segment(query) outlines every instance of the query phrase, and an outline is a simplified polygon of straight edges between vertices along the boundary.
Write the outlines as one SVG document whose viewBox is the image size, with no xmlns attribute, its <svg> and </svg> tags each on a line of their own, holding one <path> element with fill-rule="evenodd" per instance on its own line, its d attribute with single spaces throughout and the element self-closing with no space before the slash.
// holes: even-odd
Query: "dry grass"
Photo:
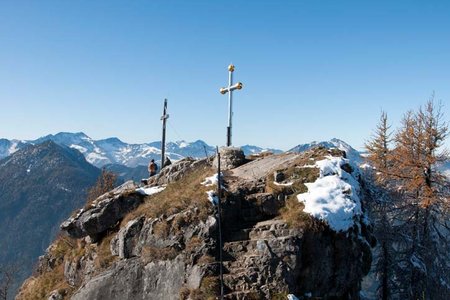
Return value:
<svg viewBox="0 0 450 300">
<path fill-rule="evenodd" d="M 144 246 L 141 253 L 141 258 L 144 263 L 147 264 L 153 261 L 157 261 L 170 260 L 174 259 L 179 253 L 178 251 L 171 247 L 160 248 L 148 246 Z"/>
<path fill-rule="evenodd" d="M 110 248 L 110 243 L 115 234 L 113 233 L 108 234 L 110 235 L 105 236 L 97 246 L 97 256 L 95 262 L 96 268 L 99 273 L 102 270 L 104 270 L 111 266 L 113 262 L 114 262 L 119 258 L 116 256 L 112 255 Z"/>
<path fill-rule="evenodd" d="M 201 284 L 199 289 L 189 290 L 185 288 L 180 291 L 180 299 L 203 300 L 215 300 L 220 293 L 220 286 L 219 277 L 206 277 L 202 279 Z"/>
<path fill-rule="evenodd" d="M 202 239 L 201 239 L 197 236 L 195 236 L 191 238 L 186 244 L 185 250 L 189 253 L 194 253 L 203 243 Z"/>
<path fill-rule="evenodd" d="M 168 185 L 165 190 L 160 193 L 147 197 L 142 205 L 126 216 L 122 222 L 122 226 L 129 221 L 143 215 L 149 218 L 154 218 L 163 215 L 171 215 L 182 211 L 189 207 L 194 207 L 198 208 L 198 220 L 205 220 L 209 214 L 209 210 L 211 206 L 206 193 L 208 191 L 214 189 L 214 187 L 206 187 L 200 184 L 205 178 L 214 174 L 214 170 L 210 167 L 202 167 L 188 173 L 185 177 Z M 197 220 L 184 220 L 182 221 L 191 223 Z M 176 223 L 179 227 L 182 223 Z"/>
<path fill-rule="evenodd" d="M 21 290 L 20 294 L 15 298 L 18 300 L 38 300 L 47 299 L 52 291 L 57 290 L 63 295 L 65 299 L 73 293 L 75 289 L 68 284 L 64 279 L 64 265 L 60 264 L 51 271 L 43 273 L 39 277 L 32 279 L 34 281 Z"/>
<path fill-rule="evenodd" d="M 62 235 L 61 235 L 54 241 L 48 255 L 55 260 L 55 264 L 52 270 L 48 271 L 47 270 L 40 274 L 36 277 L 31 279 L 27 284 L 25 284 L 16 299 L 21 300 L 35 300 L 46 299 L 52 291 L 57 290 L 66 297 L 68 297 L 74 292 L 75 288 L 70 286 L 66 281 L 64 275 L 64 261 L 67 259 L 72 259 L 84 253 L 79 244 L 76 240 Z"/>
<path fill-rule="evenodd" d="M 310 227 L 313 220 L 311 216 L 307 213 L 303 212 L 304 206 L 303 204 L 299 202 L 296 198 L 290 198 L 286 201 L 286 205 L 280 210 L 282 219 L 286 221 L 289 226 L 293 228 L 305 228 Z"/>
<path fill-rule="evenodd" d="M 215 263 L 216 263 L 216 261 L 212 256 L 208 255 L 202 255 L 197 261 L 197 265 L 209 265 Z"/>
</svg>

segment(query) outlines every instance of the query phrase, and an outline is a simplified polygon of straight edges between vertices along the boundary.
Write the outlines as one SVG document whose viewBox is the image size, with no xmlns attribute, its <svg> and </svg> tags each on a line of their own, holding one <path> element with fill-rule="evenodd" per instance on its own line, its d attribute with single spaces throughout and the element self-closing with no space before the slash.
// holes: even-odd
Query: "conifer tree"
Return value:
<svg viewBox="0 0 450 300">
<path fill-rule="evenodd" d="M 443 295 L 449 295 L 450 267 L 448 261 L 449 257 L 448 253 L 450 230 L 449 221 L 449 184 L 447 178 L 439 172 L 438 165 L 447 160 L 447 152 L 439 151 L 448 133 L 448 126 L 443 120 L 442 105 L 435 103 L 433 97 L 416 112 L 410 111 L 404 115 L 401 125 L 394 138 L 394 146 L 392 150 L 387 149 L 388 134 L 387 117 L 383 112 L 373 140 L 366 145 L 369 152 L 369 161 L 376 169 L 376 182 L 385 188 L 389 201 L 378 201 L 374 206 L 379 218 L 378 235 L 381 246 L 378 272 L 381 278 L 383 299 L 387 299 L 391 293 L 393 298 L 418 299 L 439 299 Z M 388 281 L 389 274 L 396 279 L 393 283 Z M 395 240 L 391 238 L 395 232 Z"/>
<path fill-rule="evenodd" d="M 389 147 L 391 140 L 390 125 L 388 125 L 388 118 L 386 112 L 382 111 L 379 122 L 373 135 L 372 140 L 366 143 L 365 147 L 368 152 L 368 159 L 372 165 L 377 171 L 376 177 L 377 181 L 381 183 L 385 182 L 387 177 L 389 173 L 389 159 L 390 151 Z"/>
</svg>

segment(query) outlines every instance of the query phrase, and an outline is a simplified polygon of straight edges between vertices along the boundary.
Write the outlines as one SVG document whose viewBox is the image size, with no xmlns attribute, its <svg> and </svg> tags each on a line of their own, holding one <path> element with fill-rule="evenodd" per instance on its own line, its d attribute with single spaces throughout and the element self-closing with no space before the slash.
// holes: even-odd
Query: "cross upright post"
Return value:
<svg viewBox="0 0 450 300">
<path fill-rule="evenodd" d="M 238 90 L 242 89 L 243 85 L 241 82 L 239 82 L 233 85 L 233 73 L 235 68 L 233 64 L 228 65 L 229 77 L 229 81 L 228 86 L 220 89 L 220 93 L 223 94 L 229 93 L 228 102 L 228 117 L 227 138 L 227 145 L 228 147 L 232 145 L 232 119 L 233 111 L 232 106 L 233 108 L 232 99 L 232 92 L 237 89 Z"/>
<path fill-rule="evenodd" d="M 163 114 L 161 118 L 163 124 L 162 128 L 162 132 L 161 157 L 161 170 L 164 166 L 165 162 L 165 148 L 166 130 L 166 121 L 169 117 L 169 115 L 167 113 L 167 99 L 165 99 L 164 102 Z"/>
</svg>

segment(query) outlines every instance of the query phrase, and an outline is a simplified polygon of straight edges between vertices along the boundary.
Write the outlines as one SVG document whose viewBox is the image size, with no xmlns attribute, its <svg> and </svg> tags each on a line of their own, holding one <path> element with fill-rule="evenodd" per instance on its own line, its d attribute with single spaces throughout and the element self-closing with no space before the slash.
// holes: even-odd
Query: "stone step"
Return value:
<svg viewBox="0 0 450 300">
<path fill-rule="evenodd" d="M 242 241 L 249 240 L 249 235 L 253 228 L 241 228 L 239 229 L 235 229 L 230 231 L 226 233 L 224 238 L 226 242 L 238 241 Z"/>
</svg>

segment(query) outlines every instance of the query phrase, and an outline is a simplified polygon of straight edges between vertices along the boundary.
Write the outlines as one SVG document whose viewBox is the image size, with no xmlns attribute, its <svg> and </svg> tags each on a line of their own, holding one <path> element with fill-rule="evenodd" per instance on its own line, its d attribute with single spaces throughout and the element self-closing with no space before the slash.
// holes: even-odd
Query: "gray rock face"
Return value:
<svg viewBox="0 0 450 300">
<path fill-rule="evenodd" d="M 174 300 L 179 299 L 179 293 L 184 281 L 185 267 L 185 263 L 180 256 L 172 260 L 152 262 L 147 265 L 137 258 L 120 261 L 112 268 L 98 276 L 93 278 L 83 286 L 72 296 L 71 300 L 102 299 L 115 300 L 132 299 L 141 300 L 154 299 L 161 299 Z"/>
<path fill-rule="evenodd" d="M 152 186 L 159 185 L 165 185 L 180 179 L 185 176 L 188 172 L 201 167 L 204 167 L 211 164 L 210 159 L 206 159 L 198 160 L 188 157 L 177 162 L 166 166 L 162 169 L 160 173 L 148 179 L 148 185 Z"/>
<path fill-rule="evenodd" d="M 244 153 L 240 148 L 232 147 L 223 147 L 219 149 L 221 169 L 224 170 L 228 170 L 236 168 L 242 165 L 246 162 Z M 218 160 L 216 155 L 213 162 L 213 166 L 217 168 L 218 164 Z"/>
<path fill-rule="evenodd" d="M 67 232 L 71 237 L 78 238 L 89 236 L 95 241 L 100 233 L 102 233 L 113 226 L 129 212 L 133 210 L 142 203 L 144 196 L 135 192 L 136 187 L 132 181 L 129 181 L 112 191 L 101 196 L 94 201 L 88 210 L 81 209 L 76 216 L 67 220 L 61 225 L 61 229 Z"/>
<path fill-rule="evenodd" d="M 123 259 L 124 258 L 129 258 L 137 254 L 132 252 L 135 248 L 136 239 L 135 238 L 140 232 L 144 223 L 145 218 L 142 217 L 131 221 L 125 226 L 119 232 L 113 239 L 111 242 L 111 253 L 116 256 L 118 256 Z"/>
</svg>

